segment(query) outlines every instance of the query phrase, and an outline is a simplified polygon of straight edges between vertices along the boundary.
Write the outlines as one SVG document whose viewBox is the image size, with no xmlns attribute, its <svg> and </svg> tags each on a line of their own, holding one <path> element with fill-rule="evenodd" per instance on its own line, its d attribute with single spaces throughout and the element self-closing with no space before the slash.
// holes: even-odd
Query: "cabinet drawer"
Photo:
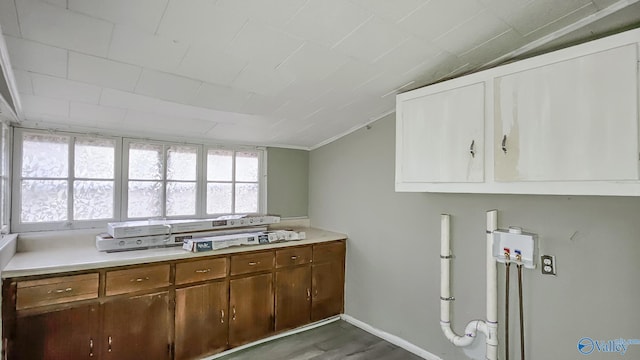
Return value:
<svg viewBox="0 0 640 360">
<path fill-rule="evenodd" d="M 170 285 L 169 278 L 169 265 L 160 265 L 156 266 L 151 266 L 122 270 L 110 271 L 106 273 L 106 295 L 108 296 L 144 290 L 148 290 L 158 288 L 165 287 Z"/>
<path fill-rule="evenodd" d="M 97 298 L 98 294 L 99 274 L 97 273 L 67 276 L 28 281 L 21 281 L 17 283 L 17 301 L 16 306 L 17 310 L 25 309 L 45 305 L 50 305 L 82 300 Z"/>
<path fill-rule="evenodd" d="M 344 241 L 338 241 L 322 244 L 314 245 L 313 250 L 313 262 L 318 263 L 336 261 L 342 261 L 345 253 L 345 245 Z"/>
<path fill-rule="evenodd" d="M 273 268 L 274 262 L 274 251 L 262 252 L 231 256 L 231 266 L 230 275 L 235 275 L 270 270 Z"/>
<path fill-rule="evenodd" d="M 175 281 L 177 285 L 226 277 L 227 271 L 227 257 L 219 258 L 185 262 L 176 264 L 176 274 Z"/>
<path fill-rule="evenodd" d="M 297 265 L 306 264 L 310 263 L 312 258 L 312 249 L 310 245 L 305 247 L 300 247 L 285 249 L 276 250 L 276 268 L 281 268 L 281 267 Z"/>
</svg>

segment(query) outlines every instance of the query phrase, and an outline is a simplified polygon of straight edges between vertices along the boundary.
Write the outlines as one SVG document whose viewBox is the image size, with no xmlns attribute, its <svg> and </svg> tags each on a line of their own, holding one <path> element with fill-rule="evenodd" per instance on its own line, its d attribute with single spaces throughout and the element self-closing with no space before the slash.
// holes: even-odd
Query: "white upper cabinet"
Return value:
<svg viewBox="0 0 640 360">
<path fill-rule="evenodd" d="M 639 64 L 640 28 L 443 82 L 397 95 L 396 118 L 396 191 L 474 193 L 579 195 L 640 196 L 640 128 L 639 123 L 640 83 Z"/>
<path fill-rule="evenodd" d="M 638 136 L 637 47 L 632 44 L 495 78 L 494 143 L 495 181 L 581 181 L 638 180 Z"/>
<path fill-rule="evenodd" d="M 405 183 L 480 182 L 484 181 L 484 132 L 485 96 L 484 83 L 477 83 L 439 92 L 423 94 L 410 92 L 406 97 L 398 96 L 397 101 L 397 157 L 396 182 Z"/>
</svg>

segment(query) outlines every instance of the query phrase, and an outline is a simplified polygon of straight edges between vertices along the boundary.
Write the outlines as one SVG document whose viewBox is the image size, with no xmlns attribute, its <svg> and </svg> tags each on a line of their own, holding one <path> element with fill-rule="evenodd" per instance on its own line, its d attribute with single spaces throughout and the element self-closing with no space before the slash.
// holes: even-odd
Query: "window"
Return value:
<svg viewBox="0 0 640 360">
<path fill-rule="evenodd" d="M 198 207 L 197 200 L 198 159 L 200 146 L 184 145 L 171 145 L 158 143 L 138 142 L 127 142 L 128 148 L 128 199 L 127 214 L 129 218 L 173 217 L 196 216 Z"/>
<path fill-rule="evenodd" d="M 116 143 L 115 139 L 79 136 L 32 131 L 16 130 L 17 148 L 15 165 L 18 169 L 15 173 L 16 203 L 17 207 L 15 223 L 17 230 L 32 229 L 57 229 L 78 227 L 72 225 L 86 222 L 81 227 L 89 227 L 97 221 L 115 220 L 115 195 Z"/>
<path fill-rule="evenodd" d="M 26 129 L 15 129 L 14 170 L 13 208 L 12 229 L 19 232 L 26 231 L 105 227 L 107 222 L 156 218 L 202 218 L 230 214 L 262 213 L 266 199 L 264 179 L 266 171 L 264 164 L 265 150 L 253 147 L 239 148 L 221 148 L 207 145 L 113 137 L 102 137 L 64 132 L 50 132 Z"/>
<path fill-rule="evenodd" d="M 259 153 L 255 151 L 237 151 L 213 149 L 209 149 L 207 153 L 207 214 L 242 213 L 255 213 L 259 211 L 259 172 L 260 164 Z"/>
</svg>

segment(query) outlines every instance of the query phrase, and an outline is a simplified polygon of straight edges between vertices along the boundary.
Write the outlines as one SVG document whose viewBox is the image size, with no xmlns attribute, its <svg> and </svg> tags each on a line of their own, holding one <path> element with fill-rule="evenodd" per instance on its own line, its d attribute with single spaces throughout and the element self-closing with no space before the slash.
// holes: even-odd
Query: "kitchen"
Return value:
<svg viewBox="0 0 640 360">
<path fill-rule="evenodd" d="M 301 124 L 284 121 L 250 133 L 241 126 L 236 129 L 222 121 L 219 129 L 231 143 L 267 145 L 267 170 L 266 212 L 280 215 L 284 218 L 307 218 L 313 227 L 347 234 L 344 312 L 349 317 L 401 340 L 425 359 L 432 355 L 442 359 L 466 359 L 466 355 L 447 341 L 439 328 L 439 220 L 442 213 L 452 214 L 453 249 L 456 257 L 453 276 L 456 301 L 453 329 L 463 329 L 465 320 L 484 315 L 484 289 L 483 258 L 476 255 L 484 249 L 484 212 L 498 208 L 500 227 L 517 226 L 538 233 L 541 252 L 555 255 L 558 262 L 557 277 L 542 276 L 538 271 L 525 273 L 525 317 L 528 358 L 579 358 L 575 344 L 582 336 L 602 339 L 640 337 L 636 307 L 640 294 L 632 284 L 640 271 L 637 259 L 640 253 L 636 215 L 640 206 L 635 196 L 535 195 L 399 192 L 394 190 L 396 141 L 395 94 L 436 81 L 439 77 L 456 76 L 469 70 L 464 63 L 447 63 L 443 60 L 426 78 L 400 90 L 408 81 L 397 83 L 375 97 L 379 106 L 352 104 L 365 114 L 344 123 L 327 121 L 327 129 L 312 124 L 326 113 L 307 109 L 308 121 Z M 631 6 L 613 15 L 612 25 L 598 30 L 598 22 L 578 28 L 575 34 L 532 50 L 543 52 L 600 34 L 637 27 L 638 7 L 631 2 L 617 2 Z M 72 119 L 57 102 L 19 87 L 26 112 L 30 103 L 32 112 L 23 121 L 27 129 L 51 120 L 60 113 L 70 121 L 57 129 L 89 131 Z M 172 133 L 188 127 L 195 129 L 184 138 L 198 138 L 197 134 L 206 132 L 201 121 L 177 122 L 160 117 L 155 129 L 165 126 Z M 103 110 L 81 112 L 95 124 L 118 102 L 117 93 L 105 85 Z M 576 23 L 577 16 L 589 13 L 590 7 L 572 6 L 546 32 Z M 144 138 L 165 138 L 169 135 L 152 134 L 152 122 L 141 120 L 123 135 Z M 9 30 L 16 21 L 2 17 L 0 23 L 6 38 L 12 38 L 15 45 L 26 34 Z M 10 58 L 18 76 L 36 72 L 23 57 Z M 491 49 L 477 59 L 476 65 L 487 63 L 510 51 Z M 289 149 L 262 139 L 259 135 L 270 136 L 284 144 L 288 143 L 284 135 L 289 128 L 292 132 Z M 143 115 L 150 106 L 141 100 L 132 113 Z M 411 12 L 398 14 L 386 8 L 383 13 L 400 19 Z M 468 50 L 480 44 L 465 45 L 464 38 L 455 44 Z M 519 45 L 509 41 L 510 49 L 519 49 Z M 43 53 L 25 51 L 21 53 L 36 56 Z M 284 105 L 282 109 L 294 108 L 294 102 Z M 631 347 L 627 355 L 633 358 L 635 349 Z M 303 88 L 291 88 L 290 96 Z M 349 110 L 347 101 L 339 104 Z M 52 67 L 57 58 L 49 57 Z M 390 90 L 392 95 L 379 98 Z M 246 133 L 255 138 L 241 138 Z M 248 48 L 237 48 L 237 54 Z M 345 77 L 342 82 L 354 81 Z"/>
</svg>

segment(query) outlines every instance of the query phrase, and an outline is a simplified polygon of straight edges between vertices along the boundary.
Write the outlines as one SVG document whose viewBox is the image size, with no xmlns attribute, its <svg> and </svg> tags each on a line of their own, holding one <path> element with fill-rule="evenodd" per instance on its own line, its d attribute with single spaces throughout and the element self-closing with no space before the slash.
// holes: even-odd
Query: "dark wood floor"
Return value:
<svg viewBox="0 0 640 360">
<path fill-rule="evenodd" d="M 224 360 L 338 360 L 344 359 L 355 360 L 375 359 L 380 360 L 421 360 L 422 358 L 392 344 L 354 326 L 342 320 L 338 320 L 329 324 L 303 332 L 278 339 L 227 355 L 217 359 Z"/>
</svg>

